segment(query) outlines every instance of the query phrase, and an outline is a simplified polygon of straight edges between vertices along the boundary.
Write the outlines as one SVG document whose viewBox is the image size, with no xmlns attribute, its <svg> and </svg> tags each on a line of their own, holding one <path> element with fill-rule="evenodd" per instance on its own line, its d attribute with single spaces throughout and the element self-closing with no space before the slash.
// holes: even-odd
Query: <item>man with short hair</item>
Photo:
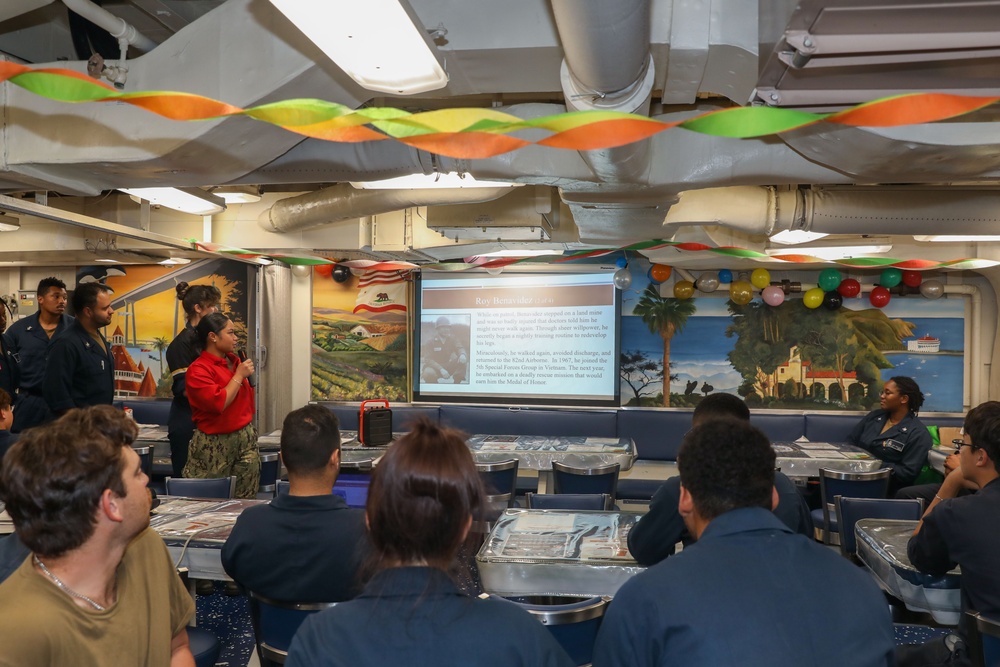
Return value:
<svg viewBox="0 0 1000 667">
<path fill-rule="evenodd" d="M 970 410 L 965 419 L 963 441 L 959 448 L 960 467 L 948 475 L 930 504 L 908 544 L 907 554 L 912 564 L 920 571 L 935 575 L 942 575 L 957 565 L 961 567 L 962 611 L 975 611 L 990 617 L 1000 617 L 1000 570 L 997 566 L 1000 547 L 1000 485 L 997 464 L 1000 459 L 1000 402 L 988 401 Z M 897 664 L 906 665 L 934 664 L 931 660 L 943 661 L 948 658 L 946 645 L 941 640 L 916 647 L 900 647 Z M 970 636 L 969 618 L 963 614 L 959 633 L 965 637 Z M 976 493 L 958 497 L 966 485 L 978 488 Z M 966 665 L 967 655 L 953 658 L 948 664 Z"/>
<path fill-rule="evenodd" d="M 458 337 L 454 335 L 452 325 L 447 317 L 441 316 L 436 320 L 433 338 L 424 347 L 424 351 L 422 356 L 424 364 L 421 373 L 422 381 L 429 383 L 462 383 L 465 379 L 467 371 L 468 357 L 467 351 Z"/>
<path fill-rule="evenodd" d="M 46 277 L 39 282 L 36 294 L 39 307 L 37 313 L 21 319 L 11 325 L 6 332 L 13 353 L 17 358 L 20 371 L 17 388 L 16 413 L 12 431 L 18 433 L 30 427 L 45 423 L 54 418 L 44 397 L 43 387 L 46 370 L 46 362 L 51 342 L 73 325 L 74 318 L 64 313 L 67 302 L 67 292 L 65 282 L 55 277 Z"/>
<path fill-rule="evenodd" d="M 75 323 L 63 334 L 53 341 L 49 353 L 43 385 L 43 391 L 50 408 L 57 416 L 75 407 L 80 408 L 102 404 L 112 404 L 114 397 L 114 363 L 110 348 L 100 329 L 111 324 L 114 309 L 111 304 L 111 289 L 102 283 L 91 282 L 78 285 L 73 296 L 73 305 L 77 318 Z"/>
<path fill-rule="evenodd" d="M 677 509 L 681 483 L 680 477 L 675 476 L 666 480 L 653 496 L 648 511 L 629 533 L 627 540 L 630 553 L 642 565 L 653 565 L 674 554 L 677 542 L 689 543 L 691 538 Z M 808 536 L 812 536 L 813 526 L 807 504 L 793 482 L 783 474 L 777 471 L 774 484 L 780 500 L 774 512 L 792 531 Z M 707 396 L 698 403 L 692 416 L 692 426 L 718 419 L 735 419 L 750 423 L 750 411 L 743 400 L 733 394 L 718 393 Z"/>
<path fill-rule="evenodd" d="M 833 551 L 789 530 L 770 510 L 778 502 L 774 484 L 775 455 L 766 436 L 748 423 L 735 420 L 718 420 L 699 424 L 685 436 L 678 455 L 681 483 L 679 510 L 696 543 L 626 582 L 617 593 L 598 632 L 593 667 L 651 667 L 674 664 L 690 667 L 799 667 L 885 667 L 891 664 L 895 642 L 888 606 L 870 576 Z"/>
<path fill-rule="evenodd" d="M 16 435 L 12 434 L 10 430 L 14 419 L 13 412 L 12 397 L 8 392 L 0 387 L 0 462 L 2 462 L 4 455 L 17 439 Z"/>
<path fill-rule="evenodd" d="M 250 507 L 240 515 L 222 551 L 222 562 L 227 573 L 244 588 L 271 599 L 293 602 L 337 602 L 352 598 L 358 591 L 356 575 L 367 548 L 364 510 L 349 508 L 341 497 L 331 494 L 340 466 L 340 432 L 336 415 L 322 406 L 308 405 L 288 414 L 283 423 L 280 440 L 280 457 L 288 471 L 289 492 L 278 496 L 268 504 Z"/>
<path fill-rule="evenodd" d="M 54 423 L 29 430 L 6 455 L 0 475 L 0 492 L 20 539 L 31 553 L 0 587 L 0 628 L 4 628 L 0 666 L 53 665 L 100 667 L 107 665 L 164 665 L 194 667 L 194 660 L 188 644 L 186 626 L 195 611 L 193 601 L 177 574 L 164 542 L 149 526 L 150 498 L 140 460 L 130 445 L 137 433 L 136 425 L 121 412 L 107 405 L 72 411 Z"/>
</svg>

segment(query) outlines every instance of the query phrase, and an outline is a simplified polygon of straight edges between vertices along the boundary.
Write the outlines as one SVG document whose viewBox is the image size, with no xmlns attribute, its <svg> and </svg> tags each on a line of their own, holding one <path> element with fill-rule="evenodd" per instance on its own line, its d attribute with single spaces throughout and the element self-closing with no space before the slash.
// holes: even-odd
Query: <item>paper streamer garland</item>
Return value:
<svg viewBox="0 0 1000 667">
<path fill-rule="evenodd" d="M 676 127 L 708 135 L 736 138 L 752 138 L 778 134 L 820 123 L 856 127 L 886 127 L 935 122 L 970 113 L 1000 101 L 1000 97 L 978 97 L 933 93 L 916 93 L 887 97 L 827 115 L 773 107 L 736 107 L 708 112 L 683 121 L 665 122 L 643 116 L 607 111 L 575 111 L 526 120 L 488 108 L 442 109 L 414 114 L 395 108 L 354 108 L 318 99 L 291 99 L 244 109 L 199 95 L 169 91 L 121 92 L 82 73 L 60 68 L 32 68 L 12 62 L 0 62 L 0 82 L 6 81 L 38 95 L 61 102 L 116 102 L 129 104 L 173 120 L 188 121 L 247 116 L 308 137 L 337 142 L 357 142 L 393 139 L 419 149 L 458 159 L 482 159 L 507 153 L 533 144 L 576 151 L 612 148 L 639 141 Z M 527 129 L 544 129 L 553 134 L 533 142 L 510 134 Z"/>
</svg>

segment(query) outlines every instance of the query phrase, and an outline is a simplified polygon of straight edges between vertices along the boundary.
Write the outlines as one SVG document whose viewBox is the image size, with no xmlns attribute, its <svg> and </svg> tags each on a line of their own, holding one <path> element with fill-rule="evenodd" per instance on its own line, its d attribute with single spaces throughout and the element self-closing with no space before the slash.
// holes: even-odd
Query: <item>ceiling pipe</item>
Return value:
<svg viewBox="0 0 1000 667">
<path fill-rule="evenodd" d="M 63 0 L 64 4 L 72 11 L 107 31 L 119 42 L 125 41 L 143 52 L 149 52 L 156 48 L 156 43 L 138 31 L 135 27 L 89 0 Z"/>
<path fill-rule="evenodd" d="M 346 182 L 332 187 L 295 197 L 283 199 L 261 213 L 258 219 L 258 225 L 269 232 L 292 232 L 363 217 L 396 211 L 412 207 L 489 202 L 498 199 L 511 192 L 511 188 L 474 188 L 383 190 L 358 190 Z"/>
<path fill-rule="evenodd" d="M 648 116 L 654 79 L 654 69 L 650 46 L 651 0 L 551 0 L 552 8 L 564 55 L 559 75 L 568 110 L 592 110 L 617 111 Z M 647 177 L 650 163 L 648 139 L 617 148 L 581 152 L 582 157 L 603 182 L 635 182 Z"/>
<path fill-rule="evenodd" d="M 663 225 L 719 225 L 736 229 L 751 235 L 771 235 L 788 229 L 833 234 L 939 234 L 946 229 L 955 234 L 995 234 L 1000 222 L 1000 190 L 946 189 L 923 190 L 899 188 L 871 187 L 824 189 L 784 189 L 772 187 L 739 186 L 687 191 L 680 193 L 678 202 L 671 207 Z"/>
</svg>

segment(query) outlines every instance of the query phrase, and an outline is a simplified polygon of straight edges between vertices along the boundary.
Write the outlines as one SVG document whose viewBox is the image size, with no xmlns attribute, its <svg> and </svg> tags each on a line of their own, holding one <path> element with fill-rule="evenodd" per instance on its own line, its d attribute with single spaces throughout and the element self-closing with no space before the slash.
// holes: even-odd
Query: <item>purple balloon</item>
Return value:
<svg viewBox="0 0 1000 667">
<path fill-rule="evenodd" d="M 771 306 L 778 306 L 782 304 L 785 299 L 785 295 L 781 287 L 773 285 L 771 285 L 762 289 L 762 298 L 765 303 Z"/>
</svg>

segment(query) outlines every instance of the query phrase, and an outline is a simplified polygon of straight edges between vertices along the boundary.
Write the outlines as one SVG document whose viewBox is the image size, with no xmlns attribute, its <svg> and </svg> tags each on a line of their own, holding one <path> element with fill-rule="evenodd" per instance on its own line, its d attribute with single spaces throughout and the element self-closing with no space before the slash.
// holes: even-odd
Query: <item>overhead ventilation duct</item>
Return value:
<svg viewBox="0 0 1000 667">
<path fill-rule="evenodd" d="M 751 235 L 772 235 L 786 229 L 837 234 L 931 234 L 935 233 L 992 234 L 1000 225 L 1000 191 L 963 189 L 919 189 L 872 187 L 817 189 L 782 189 L 771 187 L 738 186 L 725 188 L 712 188 L 682 192 L 677 203 L 668 212 L 663 225 L 720 225 L 740 230 Z"/>
<path fill-rule="evenodd" d="M 270 232 L 286 232 L 297 231 L 357 218 L 391 212 L 413 207 L 486 202 L 496 200 L 511 192 L 510 188 L 442 189 L 402 190 L 358 190 L 345 183 L 307 194 L 278 201 L 269 209 L 260 214 L 258 222 L 261 227 Z"/>
</svg>

